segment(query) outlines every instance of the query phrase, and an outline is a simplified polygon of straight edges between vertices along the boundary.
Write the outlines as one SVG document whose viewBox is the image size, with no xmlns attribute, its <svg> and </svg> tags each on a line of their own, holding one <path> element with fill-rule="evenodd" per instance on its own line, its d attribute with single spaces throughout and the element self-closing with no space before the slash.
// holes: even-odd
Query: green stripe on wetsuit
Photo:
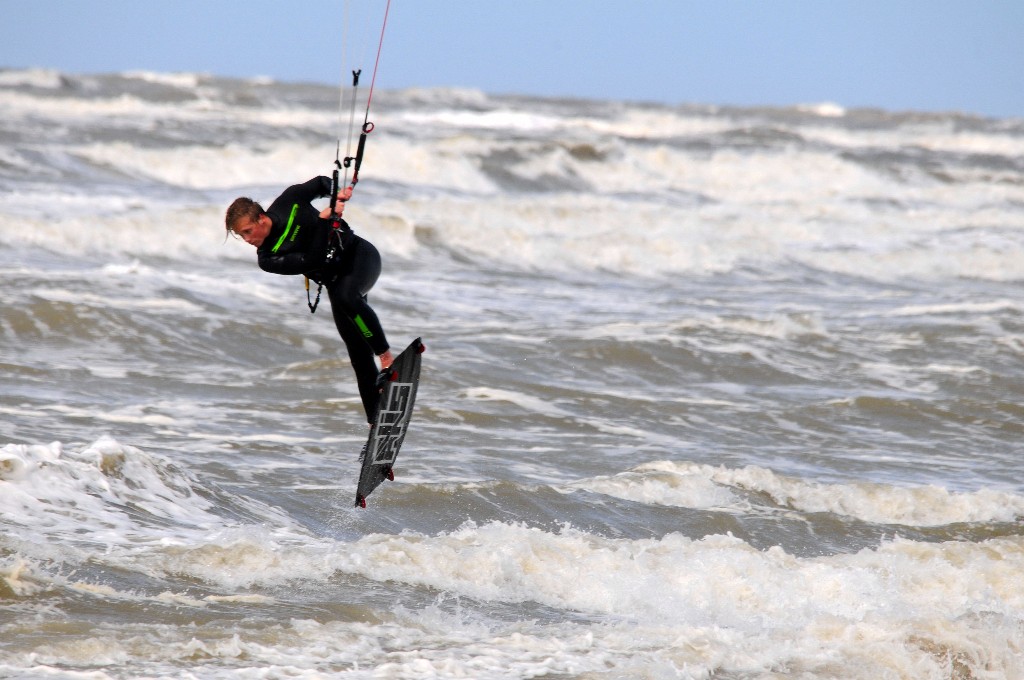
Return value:
<svg viewBox="0 0 1024 680">
<path fill-rule="evenodd" d="M 272 249 L 272 253 L 276 253 L 281 246 L 288 237 L 293 225 L 297 213 L 300 206 L 296 202 L 293 206 L 287 223 L 284 231 Z M 301 225 L 297 225 L 295 233 L 290 240 L 294 240 L 297 235 Z"/>
<path fill-rule="evenodd" d="M 362 333 L 365 338 L 373 337 L 373 333 L 368 327 L 360 315 L 356 315 L 354 321 Z"/>
</svg>

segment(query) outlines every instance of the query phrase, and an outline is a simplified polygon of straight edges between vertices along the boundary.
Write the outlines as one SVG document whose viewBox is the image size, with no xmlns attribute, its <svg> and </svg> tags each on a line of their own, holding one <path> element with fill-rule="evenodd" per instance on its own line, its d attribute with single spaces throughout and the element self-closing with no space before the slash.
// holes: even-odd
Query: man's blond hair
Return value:
<svg viewBox="0 0 1024 680">
<path fill-rule="evenodd" d="M 256 221 L 265 212 L 261 205 L 250 198 L 246 197 L 239 197 L 232 202 L 226 211 L 225 220 L 225 225 L 226 231 L 230 234 L 235 233 L 235 227 L 244 221 Z"/>
</svg>

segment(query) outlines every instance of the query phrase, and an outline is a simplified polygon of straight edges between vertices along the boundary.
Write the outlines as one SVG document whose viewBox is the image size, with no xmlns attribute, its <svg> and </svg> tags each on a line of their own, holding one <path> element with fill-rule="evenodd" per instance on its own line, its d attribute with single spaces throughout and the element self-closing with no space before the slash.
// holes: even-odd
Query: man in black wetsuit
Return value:
<svg viewBox="0 0 1024 680">
<path fill-rule="evenodd" d="M 376 383 L 378 372 L 373 356 L 380 358 L 382 368 L 387 368 L 393 360 L 386 337 L 376 314 L 367 302 L 367 294 L 381 274 L 381 259 L 378 251 L 371 243 L 357 236 L 340 216 L 351 193 L 351 186 L 339 193 L 335 209 L 340 228 L 333 229 L 330 207 L 318 212 L 311 204 L 312 200 L 331 195 L 332 181 L 322 176 L 288 188 L 265 210 L 251 198 L 239 197 L 229 207 L 225 216 L 226 229 L 257 248 L 259 267 L 265 271 L 285 275 L 304 275 L 327 288 L 336 327 L 347 348 L 357 381 L 368 422 L 372 422 L 378 394 Z"/>
</svg>

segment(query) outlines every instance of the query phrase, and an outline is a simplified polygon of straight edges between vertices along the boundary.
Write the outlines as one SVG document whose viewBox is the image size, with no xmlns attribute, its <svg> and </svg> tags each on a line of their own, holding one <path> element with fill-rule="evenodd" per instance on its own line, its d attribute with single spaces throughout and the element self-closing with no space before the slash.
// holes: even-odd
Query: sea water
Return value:
<svg viewBox="0 0 1024 680">
<path fill-rule="evenodd" d="M 358 454 L 367 433 L 351 370 L 325 304 L 311 316 L 302 280 L 262 273 L 250 245 L 224 236 L 223 210 L 239 194 L 268 204 L 287 186 L 329 172 L 348 132 L 336 88 L 186 74 L 73 75 L 46 71 L 1 71 L 0 76 L 0 418 L 0 676 L 15 678 L 716 678 L 1024 678 L 1024 446 L 1024 122 L 941 113 L 846 110 L 832 104 L 756 109 L 490 96 L 466 89 L 378 92 L 361 177 L 345 217 L 384 254 L 384 273 L 370 297 L 395 349 L 422 335 L 426 345 L 417 410 L 394 474 L 360 510 L 354 507 Z"/>
</svg>

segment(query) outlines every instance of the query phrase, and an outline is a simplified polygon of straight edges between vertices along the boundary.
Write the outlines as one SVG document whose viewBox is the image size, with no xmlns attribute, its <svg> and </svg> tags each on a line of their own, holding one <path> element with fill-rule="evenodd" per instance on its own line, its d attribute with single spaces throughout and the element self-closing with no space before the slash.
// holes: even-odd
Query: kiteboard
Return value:
<svg viewBox="0 0 1024 680">
<path fill-rule="evenodd" d="M 382 370 L 378 379 L 379 397 L 374 421 L 371 426 L 369 436 L 361 457 L 361 467 L 355 503 L 357 507 L 366 508 L 366 498 L 386 479 L 394 480 L 393 465 L 404 440 L 413 410 L 420 376 L 421 356 L 425 348 L 419 337 L 396 357 L 389 368 Z"/>
</svg>

